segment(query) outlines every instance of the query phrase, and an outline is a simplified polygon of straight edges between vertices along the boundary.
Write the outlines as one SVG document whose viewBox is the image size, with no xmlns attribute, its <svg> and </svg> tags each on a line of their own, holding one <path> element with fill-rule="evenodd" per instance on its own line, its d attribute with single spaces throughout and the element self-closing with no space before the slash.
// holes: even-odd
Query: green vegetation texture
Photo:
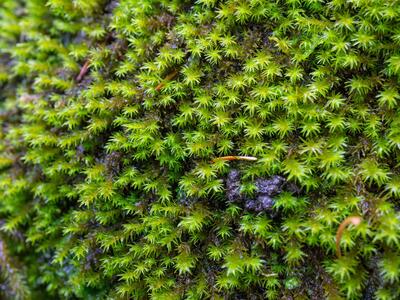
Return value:
<svg viewBox="0 0 400 300">
<path fill-rule="evenodd" d="M 3 299 L 380 299 L 400 299 L 400 0 L 120 0 L 0 0 L 0 292 Z M 341 258 L 336 255 L 336 230 L 347 216 L 361 216 L 362 224 L 348 226 L 340 240 Z M 212 160 L 227 155 L 254 156 L 258 161 Z M 262 194 L 261 189 L 275 180 L 279 183 L 269 195 Z"/>
</svg>

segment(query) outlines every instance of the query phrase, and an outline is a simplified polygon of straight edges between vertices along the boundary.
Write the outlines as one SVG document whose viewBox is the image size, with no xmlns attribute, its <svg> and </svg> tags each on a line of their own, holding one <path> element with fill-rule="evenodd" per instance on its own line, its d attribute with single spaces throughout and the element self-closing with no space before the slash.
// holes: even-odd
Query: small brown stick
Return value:
<svg viewBox="0 0 400 300">
<path fill-rule="evenodd" d="M 260 273 L 265 277 L 274 277 L 279 275 L 276 273 L 268 273 L 270 274 L 262 272 Z"/>
<path fill-rule="evenodd" d="M 156 87 L 155 89 L 156 91 L 160 91 L 165 85 L 165 81 L 169 81 L 176 77 L 176 76 L 178 73 L 177 69 L 176 71 L 175 69 L 173 72 L 167 75 L 163 81 L 164 82 L 159 83 Z"/>
<path fill-rule="evenodd" d="M 212 160 L 213 163 L 223 160 L 228 161 L 240 160 L 251 161 L 256 161 L 257 159 L 256 157 L 248 156 L 222 156 L 224 157 L 219 157 Z"/>
<path fill-rule="evenodd" d="M 79 82 L 80 82 L 87 73 L 89 69 L 89 64 L 90 64 L 89 60 L 87 60 L 82 67 L 78 76 L 76 77 L 76 81 Z"/>
<path fill-rule="evenodd" d="M 342 257 L 341 256 L 340 243 L 343 233 L 345 229 L 348 225 L 353 224 L 354 226 L 358 226 L 362 221 L 362 218 L 358 216 L 350 216 L 343 220 L 343 221 L 340 225 L 337 231 L 336 238 L 336 253 L 338 258 Z"/>
</svg>

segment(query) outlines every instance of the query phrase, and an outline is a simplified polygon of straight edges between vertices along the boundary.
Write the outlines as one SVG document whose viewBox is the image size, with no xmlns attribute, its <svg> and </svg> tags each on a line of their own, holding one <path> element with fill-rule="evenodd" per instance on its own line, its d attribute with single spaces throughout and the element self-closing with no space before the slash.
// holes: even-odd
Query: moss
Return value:
<svg viewBox="0 0 400 300">
<path fill-rule="evenodd" d="M 397 299 L 400 294 L 400 221 L 399 202 L 400 112 L 398 108 L 400 64 L 399 43 L 400 4 L 396 1 L 370 0 L 342 1 L 177 0 L 111 1 L 89 0 L 3 0 L 0 6 L 0 242 L 4 251 L 0 258 L 2 298 L 64 299 L 322 299 Z M 345 229 L 340 242 L 342 257 L 335 256 L 335 235 L 340 223 L 350 215 L 362 216 L 362 224 Z M 218 158 L 226 156 L 251 156 L 258 160 L 230 161 Z"/>
</svg>

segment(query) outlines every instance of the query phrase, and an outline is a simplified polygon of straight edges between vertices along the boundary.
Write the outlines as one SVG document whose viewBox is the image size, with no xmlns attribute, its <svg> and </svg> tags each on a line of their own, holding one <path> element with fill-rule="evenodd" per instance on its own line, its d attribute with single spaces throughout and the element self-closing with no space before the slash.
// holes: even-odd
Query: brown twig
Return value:
<svg viewBox="0 0 400 300">
<path fill-rule="evenodd" d="M 362 221 L 362 218 L 358 216 L 350 216 L 343 220 L 343 221 L 340 225 L 337 231 L 336 238 L 336 253 L 338 258 L 340 258 L 341 257 L 340 242 L 344 231 L 348 225 L 353 224 L 354 226 L 358 226 Z"/>
<path fill-rule="evenodd" d="M 222 157 L 215 158 L 211 161 L 214 163 L 217 161 L 225 160 L 226 161 L 242 160 L 249 161 L 256 161 L 257 159 L 256 157 L 248 156 L 224 156 Z"/>
<path fill-rule="evenodd" d="M 279 275 L 276 273 L 267 273 L 261 272 L 261 274 L 265 277 L 274 277 Z"/>
<path fill-rule="evenodd" d="M 167 81 L 170 81 L 171 80 L 177 76 L 178 72 L 179 71 L 175 70 L 173 72 L 167 75 L 163 81 L 164 82 L 159 83 L 156 87 L 155 89 L 156 91 L 160 91 L 165 85 L 166 80 Z"/>
<path fill-rule="evenodd" d="M 90 64 L 89 60 L 87 60 L 82 67 L 78 76 L 76 77 L 76 81 L 79 82 L 80 82 L 87 73 L 89 69 L 89 64 Z"/>
</svg>

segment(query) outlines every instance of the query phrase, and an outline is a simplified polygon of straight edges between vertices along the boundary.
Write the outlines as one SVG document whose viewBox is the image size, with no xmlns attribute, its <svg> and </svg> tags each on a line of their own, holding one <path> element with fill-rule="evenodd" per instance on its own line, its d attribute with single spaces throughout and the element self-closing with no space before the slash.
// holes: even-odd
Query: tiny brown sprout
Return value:
<svg viewBox="0 0 400 300">
<path fill-rule="evenodd" d="M 89 69 L 89 64 L 90 64 L 89 60 L 87 60 L 82 67 L 78 76 L 76 77 L 76 81 L 79 82 L 80 82 L 87 73 Z"/>
<path fill-rule="evenodd" d="M 156 91 L 160 91 L 165 85 L 165 82 L 168 81 L 169 81 L 173 79 L 177 76 L 178 72 L 179 71 L 175 70 L 173 72 L 167 75 L 163 81 L 164 82 L 162 82 L 157 85 L 155 89 Z"/>
<path fill-rule="evenodd" d="M 343 233 L 347 226 L 351 224 L 355 226 L 358 226 L 362 221 L 362 217 L 358 216 L 350 216 L 343 220 L 343 221 L 340 225 L 337 231 L 336 238 L 336 253 L 338 258 L 342 257 L 341 256 L 340 243 Z"/>
<path fill-rule="evenodd" d="M 256 157 L 248 156 L 225 156 L 221 157 L 215 158 L 211 161 L 214 163 L 218 161 L 233 161 L 237 160 L 252 161 L 257 161 L 257 159 Z"/>
</svg>

